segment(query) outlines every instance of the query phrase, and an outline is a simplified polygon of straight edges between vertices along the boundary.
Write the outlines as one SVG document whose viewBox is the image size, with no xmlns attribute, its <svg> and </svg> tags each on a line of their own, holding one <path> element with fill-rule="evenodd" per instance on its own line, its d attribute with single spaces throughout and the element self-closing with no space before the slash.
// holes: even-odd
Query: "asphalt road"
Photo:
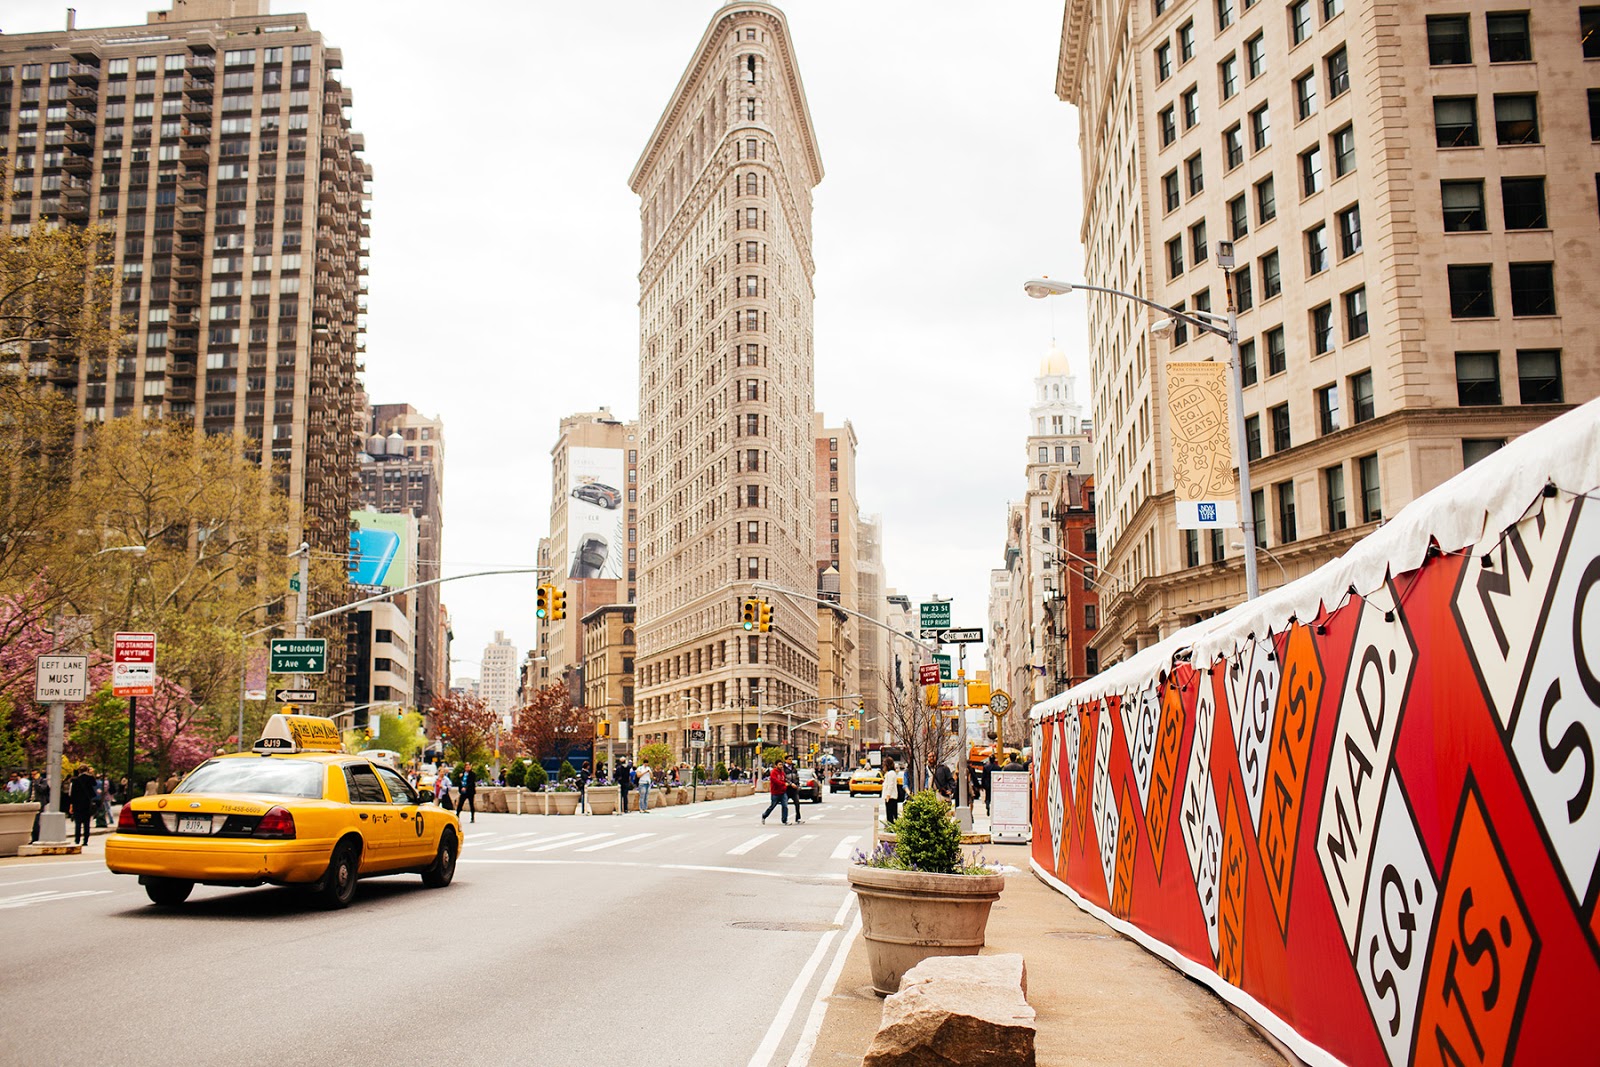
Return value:
<svg viewBox="0 0 1600 1067">
<path fill-rule="evenodd" d="M 179 910 L 152 907 L 134 878 L 105 871 L 101 835 L 81 857 L 0 862 L 0 1005 L 0 1064 L 379 1064 L 637 1064 L 782 1065 L 809 1042 L 858 916 L 843 876 L 851 851 L 870 842 L 873 799 L 838 795 L 805 807 L 804 825 L 759 824 L 765 798 L 753 797 L 611 817 L 478 815 L 450 888 L 428 891 L 415 875 L 365 880 L 347 911 L 316 911 L 292 890 L 199 888 Z"/>
</svg>

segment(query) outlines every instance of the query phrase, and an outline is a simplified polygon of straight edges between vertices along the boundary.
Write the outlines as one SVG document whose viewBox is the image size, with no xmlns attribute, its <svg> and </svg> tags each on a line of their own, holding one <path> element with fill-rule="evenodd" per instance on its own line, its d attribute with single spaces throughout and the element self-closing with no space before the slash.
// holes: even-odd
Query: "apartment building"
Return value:
<svg viewBox="0 0 1600 1067">
<path fill-rule="evenodd" d="M 860 444 L 851 422 L 829 427 L 823 414 L 817 413 L 814 421 L 815 447 L 815 538 L 817 561 L 817 596 L 854 611 L 868 613 L 860 594 L 859 540 L 860 513 L 857 492 L 856 463 Z M 819 697 L 858 692 L 862 622 L 855 616 L 819 605 L 817 611 L 819 634 Z"/>
<path fill-rule="evenodd" d="M 1376 0 L 1068 0 L 1056 79 L 1057 96 L 1080 107 L 1087 280 L 1186 310 L 1222 314 L 1231 298 L 1239 313 L 1244 422 L 1264 589 L 1308 572 L 1349 546 L 1406 503 L 1518 434 L 1595 395 L 1600 367 L 1593 358 L 1600 310 L 1585 297 L 1585 272 L 1600 252 L 1596 189 L 1600 167 L 1600 9 L 1575 3 L 1383 2 Z M 1092 360 L 1099 550 L 1108 579 L 1098 646 L 1105 664 L 1242 598 L 1241 530 L 1181 531 L 1175 527 L 1164 361 L 1228 358 L 1224 340 L 1179 327 L 1166 342 L 1150 337 L 1151 314 L 1131 300 L 1086 293 Z M 1231 240 L 1238 265 L 1227 275 L 1216 264 L 1219 242 Z"/>
<path fill-rule="evenodd" d="M 362 350 L 363 239 L 367 236 L 366 186 L 372 171 L 360 158 L 363 137 L 350 128 L 351 91 L 338 80 L 343 56 L 299 15 L 270 15 L 266 0 L 176 0 L 172 10 L 151 12 L 146 26 L 77 28 L 70 8 L 65 30 L 0 35 L 0 161 L 6 174 L 0 216 L 15 235 L 35 226 L 97 226 L 105 233 L 118 288 L 113 310 L 124 346 L 113 354 L 0 351 L 0 359 L 72 396 L 88 421 L 131 416 L 183 419 L 206 433 L 232 435 L 248 457 L 273 467 L 290 501 L 289 543 L 307 540 L 317 552 L 343 554 L 356 486 L 354 441 L 362 429 L 355 403 Z M 340 603 L 343 590 L 312 590 L 316 608 Z"/>
<path fill-rule="evenodd" d="M 608 604 L 596 608 L 582 618 L 583 659 L 585 694 L 584 704 L 597 719 L 610 723 L 610 737 L 614 747 L 626 740 L 631 744 L 621 746 L 625 752 L 635 740 L 640 745 L 648 742 L 637 738 L 632 729 L 635 686 L 634 670 L 636 654 L 635 633 L 636 609 L 633 604 Z"/>
<path fill-rule="evenodd" d="M 817 695 L 817 616 L 753 586 L 757 581 L 808 594 L 816 585 L 811 216 L 811 190 L 824 176 L 789 29 L 781 11 L 767 3 L 727 4 L 715 13 L 629 179 L 641 208 L 638 650 L 637 728 L 681 739 L 690 715 L 707 723 L 707 758 L 746 762 L 758 743 L 786 741 L 790 725 L 809 717 L 810 705 L 779 710 Z M 771 633 L 748 633 L 740 627 L 741 600 L 752 593 L 767 596 L 775 608 Z M 758 704 L 772 713 L 748 714 Z"/>
</svg>

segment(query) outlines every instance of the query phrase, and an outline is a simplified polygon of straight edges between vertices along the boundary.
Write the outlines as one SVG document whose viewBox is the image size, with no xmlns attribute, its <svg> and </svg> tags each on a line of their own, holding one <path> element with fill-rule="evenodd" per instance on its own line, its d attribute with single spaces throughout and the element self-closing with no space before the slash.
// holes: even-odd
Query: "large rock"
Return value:
<svg viewBox="0 0 1600 1067">
<path fill-rule="evenodd" d="M 882 1023 L 862 1064 L 868 1067 L 1035 1067 L 1035 1010 L 1026 1002 L 1026 968 L 1020 953 L 985 956 L 934 956 L 906 972 L 899 991 L 885 999 Z"/>
</svg>

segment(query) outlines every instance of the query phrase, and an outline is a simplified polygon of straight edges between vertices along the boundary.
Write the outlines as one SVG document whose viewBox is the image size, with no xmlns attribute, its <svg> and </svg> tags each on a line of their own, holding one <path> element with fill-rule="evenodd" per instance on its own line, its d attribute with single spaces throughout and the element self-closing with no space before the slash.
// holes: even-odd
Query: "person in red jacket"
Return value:
<svg viewBox="0 0 1600 1067">
<path fill-rule="evenodd" d="M 774 808 L 779 808 L 783 824 L 787 825 L 788 821 L 786 799 L 787 781 L 782 764 L 778 764 L 771 768 L 769 780 L 770 804 L 761 817 L 763 825 Z"/>
</svg>

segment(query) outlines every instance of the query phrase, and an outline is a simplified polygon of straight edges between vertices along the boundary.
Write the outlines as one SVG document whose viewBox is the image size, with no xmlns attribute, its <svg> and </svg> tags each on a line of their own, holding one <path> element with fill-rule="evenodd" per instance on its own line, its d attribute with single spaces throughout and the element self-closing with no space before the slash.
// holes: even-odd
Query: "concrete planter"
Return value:
<svg viewBox="0 0 1600 1067">
<path fill-rule="evenodd" d="M 874 989 L 882 997 L 898 992 L 903 974 L 924 959 L 939 955 L 976 955 L 983 946 L 990 908 L 1005 887 L 1005 877 L 999 874 L 977 875 L 937 874 L 855 866 L 848 871 L 849 884 L 858 896 Z"/>
<path fill-rule="evenodd" d="M 559 815 L 575 815 L 578 811 L 580 794 L 575 791 L 570 792 L 552 792 L 543 795 L 547 806 L 546 814 Z"/>
<path fill-rule="evenodd" d="M 591 786 L 586 789 L 586 794 L 589 813 L 596 815 L 609 815 L 617 813 L 620 809 L 620 787 L 614 785 L 608 786 Z"/>
<path fill-rule="evenodd" d="M 673 803 L 672 793 L 671 789 L 659 789 L 652 786 L 649 798 L 650 809 L 669 806 Z"/>
<path fill-rule="evenodd" d="M 37 801 L 28 803 L 0 804 L 0 857 L 15 857 L 22 845 L 27 844 L 31 836 L 33 823 L 42 806 Z"/>
<path fill-rule="evenodd" d="M 548 814 L 548 809 L 546 799 L 548 795 L 540 791 L 534 791 L 523 788 L 518 791 L 519 800 L 512 803 L 520 803 L 520 814 Z"/>
</svg>

